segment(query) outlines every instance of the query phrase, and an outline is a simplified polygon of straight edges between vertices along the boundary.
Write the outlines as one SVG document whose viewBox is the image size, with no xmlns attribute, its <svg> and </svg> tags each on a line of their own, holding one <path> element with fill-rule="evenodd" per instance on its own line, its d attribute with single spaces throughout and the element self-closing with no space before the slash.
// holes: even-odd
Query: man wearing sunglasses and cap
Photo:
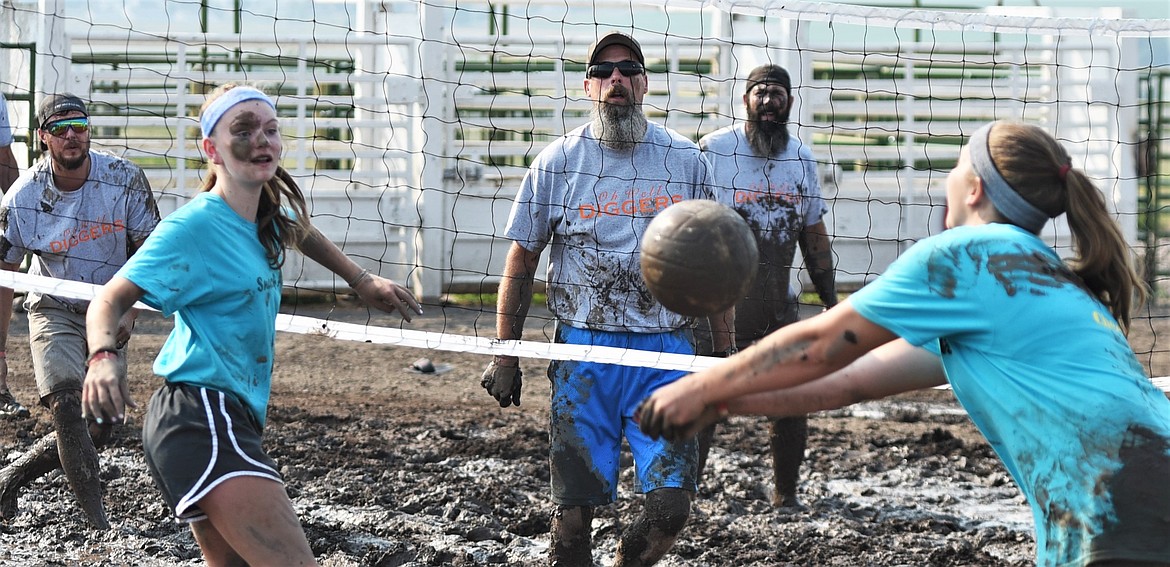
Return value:
<svg viewBox="0 0 1170 567">
<path fill-rule="evenodd" d="M 105 284 L 154 229 L 161 218 L 143 169 L 125 159 L 91 150 L 89 112 L 80 98 L 70 94 L 46 95 L 39 108 L 37 137 L 45 156 L 24 173 L 0 201 L 0 269 L 16 271 L 27 253 L 32 255 L 29 274 L 99 285 Z M 97 451 L 110 437 L 110 424 L 87 423 L 81 416 L 80 398 L 88 351 L 85 324 L 88 301 L 30 291 L 25 299 L 34 372 L 41 404 L 50 410 L 54 431 L 36 442 L 24 454 L 0 472 L 0 519 L 10 519 L 16 514 L 19 488 L 60 466 L 91 527 L 102 530 L 109 527 L 101 497 L 100 466 Z M 13 289 L 0 287 L 0 352 L 6 347 L 12 314 Z M 133 311 L 120 321 L 117 339 L 121 364 L 136 315 Z M 6 360 L 0 356 L 0 376 L 8 376 Z"/>
<path fill-rule="evenodd" d="M 562 344 L 595 345 L 693 355 L 691 319 L 668 311 L 652 297 L 640 274 L 639 247 L 648 224 L 660 210 L 685 199 L 712 199 L 709 169 L 695 142 L 647 119 L 641 105 L 649 84 L 640 43 L 626 34 L 612 31 L 590 47 L 583 87 L 592 102 L 591 120 L 549 144 L 535 159 L 520 186 L 505 233 L 512 241 L 497 294 L 497 333 L 499 340 L 521 340 L 540 257 L 546 247 L 551 248 L 547 284 L 548 307 L 556 318 L 555 341 Z M 689 517 L 691 496 L 696 490 L 698 450 L 694 439 L 677 442 L 654 441 L 642 433 L 633 418 L 637 403 L 657 387 L 677 380 L 684 372 L 573 360 L 554 360 L 547 369 L 552 388 L 550 411 L 550 479 L 555 509 L 551 525 L 551 566 L 592 566 L 591 526 L 594 508 L 616 501 L 623 436 L 628 442 L 636 464 L 637 491 L 646 495 L 642 513 L 622 532 L 614 562 L 615 566 L 653 565 L 670 549 Z M 522 380 L 517 356 L 495 356 L 483 375 L 482 384 L 502 406 L 519 405 Z M 731 318 L 712 317 L 719 349 L 731 345 Z"/>
</svg>

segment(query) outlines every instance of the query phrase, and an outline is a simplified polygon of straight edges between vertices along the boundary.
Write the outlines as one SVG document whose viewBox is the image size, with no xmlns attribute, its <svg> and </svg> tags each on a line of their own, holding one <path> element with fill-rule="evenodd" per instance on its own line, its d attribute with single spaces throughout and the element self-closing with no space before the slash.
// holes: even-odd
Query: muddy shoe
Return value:
<svg viewBox="0 0 1170 567">
<path fill-rule="evenodd" d="M 30 414 L 29 410 L 16 400 L 10 391 L 6 390 L 0 393 L 0 417 L 9 419 L 20 418 L 27 418 Z"/>
</svg>

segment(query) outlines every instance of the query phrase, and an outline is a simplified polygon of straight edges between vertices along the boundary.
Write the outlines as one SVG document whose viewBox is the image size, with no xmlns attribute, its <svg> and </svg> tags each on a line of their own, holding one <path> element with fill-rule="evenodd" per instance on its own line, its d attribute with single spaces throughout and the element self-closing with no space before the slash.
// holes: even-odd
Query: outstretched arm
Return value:
<svg viewBox="0 0 1170 567">
<path fill-rule="evenodd" d="M 130 396 L 124 361 L 119 360 L 118 346 L 121 320 L 144 294 L 143 290 L 129 280 L 115 275 L 109 282 L 100 288 L 88 307 L 86 319 L 87 342 L 89 346 L 88 368 L 82 391 L 82 412 L 84 417 L 95 419 L 99 424 L 105 422 L 119 423 L 124 420 L 125 406 L 138 407 Z"/>
<path fill-rule="evenodd" d="M 772 333 L 756 344 L 718 365 L 686 377 L 658 390 L 642 404 L 640 421 L 643 429 L 653 435 L 674 431 L 699 418 L 708 407 L 720 407 L 731 400 L 748 395 L 794 387 L 823 377 L 846 366 L 866 353 L 897 338 L 894 334 L 862 317 L 846 302 L 816 317 L 788 325 Z"/>
<path fill-rule="evenodd" d="M 389 312 L 398 311 L 407 322 L 411 321 L 414 314 L 422 314 L 421 307 L 411 291 L 404 286 L 393 281 L 376 275 L 361 267 L 351 259 L 335 244 L 314 227 L 298 248 L 305 255 L 344 279 L 363 301 L 376 308 Z"/>
<path fill-rule="evenodd" d="M 847 366 L 819 379 L 788 388 L 744 396 L 727 402 L 727 410 L 729 414 L 762 415 L 781 417 L 839 408 L 863 401 L 878 399 L 910 391 L 939 386 L 946 382 L 945 372 L 938 357 L 929 351 L 912 345 L 901 339 L 897 339 L 876 348 Z"/>
<path fill-rule="evenodd" d="M 945 373 L 938 357 L 926 350 L 897 339 L 876 348 L 847 366 L 823 377 L 791 387 L 747 395 L 727 401 L 724 405 L 706 407 L 700 417 L 691 422 L 674 427 L 667 426 L 660 434 L 672 439 L 689 437 L 729 414 L 785 417 L 844 407 L 862 401 L 878 399 L 905 392 L 938 386 L 946 382 Z"/>
</svg>

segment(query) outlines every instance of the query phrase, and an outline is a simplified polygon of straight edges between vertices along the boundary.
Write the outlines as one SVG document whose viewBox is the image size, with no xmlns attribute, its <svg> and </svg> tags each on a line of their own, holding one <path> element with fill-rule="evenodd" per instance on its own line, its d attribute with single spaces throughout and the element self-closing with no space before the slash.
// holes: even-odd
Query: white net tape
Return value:
<svg viewBox="0 0 1170 567">
<path fill-rule="evenodd" d="M 489 338 L 391 328 L 333 321 L 303 316 L 279 314 L 275 325 L 277 331 L 328 336 L 335 339 L 387 345 L 487 355 L 504 355 L 544 359 L 575 360 L 691 371 L 711 367 L 722 359 L 717 358 L 616 348 L 612 347 L 554 344 L 530 341 L 502 341 Z M 22 291 L 31 291 L 82 300 L 92 300 L 99 286 L 91 284 L 0 270 L 0 285 Z M 150 306 L 140 303 L 136 307 L 154 311 Z"/>
<path fill-rule="evenodd" d="M 386 345 L 486 355 L 504 355 L 553 360 L 576 360 L 675 370 L 698 371 L 721 363 L 721 358 L 655 352 L 611 347 L 556 344 L 530 341 L 502 341 L 489 338 L 443 333 L 407 330 L 333 321 L 297 315 L 278 314 L 275 325 L 276 331 L 327 336 L 334 339 Z M 32 291 L 83 300 L 91 300 L 100 286 L 90 284 L 0 270 L 0 286 L 9 287 L 19 291 Z M 1152 378 L 1153 383 L 1164 391 L 1170 392 L 1170 376 Z M 138 308 L 156 311 L 145 304 L 139 303 Z"/>
</svg>

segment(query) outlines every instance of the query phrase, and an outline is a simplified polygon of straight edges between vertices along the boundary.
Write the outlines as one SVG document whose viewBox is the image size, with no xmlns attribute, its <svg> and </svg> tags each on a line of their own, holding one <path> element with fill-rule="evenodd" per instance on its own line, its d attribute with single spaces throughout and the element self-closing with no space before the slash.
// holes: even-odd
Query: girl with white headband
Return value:
<svg viewBox="0 0 1170 567">
<path fill-rule="evenodd" d="M 225 85 L 211 94 L 201 113 L 202 147 L 211 169 L 198 196 L 163 220 L 142 247 L 92 301 L 87 318 L 90 358 L 83 390 L 83 412 L 99 422 L 122 422 L 126 406 L 137 407 L 129 395 L 124 367 L 114 363 L 117 320 L 139 300 L 175 318 L 174 329 L 155 361 L 154 370 L 166 380 L 149 401 L 143 428 L 143 442 L 149 471 L 178 520 L 190 523 L 208 565 L 313 565 L 317 564 L 274 464 L 261 447 L 273 366 L 275 323 L 281 298 L 284 249 L 293 247 L 343 278 L 365 303 L 401 315 L 408 321 L 422 310 L 409 289 L 360 267 L 311 225 L 301 190 L 279 163 L 282 144 L 274 101 L 252 87 Z"/>
<path fill-rule="evenodd" d="M 1033 509 L 1038 566 L 1170 566 L 1170 400 L 1150 382 L 1125 337 L 1132 308 L 1146 298 L 1144 286 L 1132 265 L 1130 251 L 1101 194 L 1051 135 L 1034 126 L 1000 121 L 975 131 L 947 179 L 946 231 L 918 242 L 900 256 L 881 276 L 826 313 L 779 330 L 721 364 L 661 388 L 643 402 L 638 413 L 642 429 L 654 437 L 685 438 L 729 414 L 799 415 L 950 383 L 957 398 L 1001 458 Z M 1067 264 L 1037 236 L 1048 219 L 1066 213 L 1076 255 Z"/>
</svg>

